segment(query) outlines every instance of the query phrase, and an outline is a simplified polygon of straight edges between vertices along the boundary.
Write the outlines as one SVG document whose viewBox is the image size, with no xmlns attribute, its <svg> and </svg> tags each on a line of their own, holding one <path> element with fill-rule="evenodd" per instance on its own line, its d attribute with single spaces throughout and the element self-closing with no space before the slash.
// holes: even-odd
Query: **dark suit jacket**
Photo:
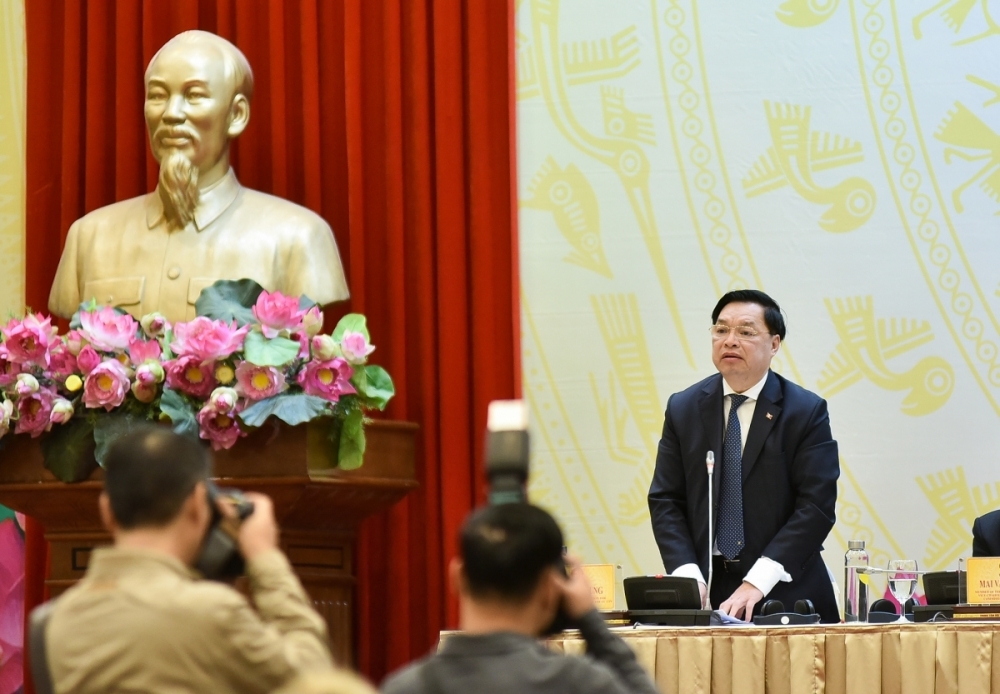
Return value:
<svg viewBox="0 0 1000 694">
<path fill-rule="evenodd" d="M 745 547 L 739 558 L 746 571 L 763 555 L 781 564 L 792 579 L 792 583 L 778 583 L 767 597 L 781 599 L 790 610 L 796 598 L 811 598 L 825 621 L 839 621 L 830 580 L 820 555 L 822 544 L 834 524 L 839 462 L 837 443 L 832 438 L 825 400 L 770 371 L 755 408 L 742 459 Z M 671 572 L 686 563 L 696 563 L 707 578 L 709 558 L 706 453 L 714 450 L 717 463 L 713 477 L 713 524 L 717 518 L 722 467 L 723 411 L 722 374 L 716 374 L 670 397 L 648 499 L 653 529 L 666 571 Z"/>
<path fill-rule="evenodd" d="M 983 515 L 975 519 L 973 526 L 973 557 L 995 557 L 1000 556 L 1000 509 Z"/>
</svg>

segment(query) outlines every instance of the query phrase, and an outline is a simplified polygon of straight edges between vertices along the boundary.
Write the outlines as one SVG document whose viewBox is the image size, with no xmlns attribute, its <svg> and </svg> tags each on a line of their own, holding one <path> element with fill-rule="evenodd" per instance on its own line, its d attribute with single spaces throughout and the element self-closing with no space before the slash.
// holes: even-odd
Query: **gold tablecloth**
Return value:
<svg viewBox="0 0 1000 694">
<path fill-rule="evenodd" d="M 616 630 L 635 651 L 640 662 L 652 674 L 661 693 L 706 694 L 985 694 L 991 692 L 1000 693 L 1000 623 L 930 623 L 926 624 L 898 625 L 790 627 L 679 628 Z M 582 654 L 586 647 L 578 634 L 570 633 L 549 641 L 552 649 L 569 654 Z"/>
</svg>

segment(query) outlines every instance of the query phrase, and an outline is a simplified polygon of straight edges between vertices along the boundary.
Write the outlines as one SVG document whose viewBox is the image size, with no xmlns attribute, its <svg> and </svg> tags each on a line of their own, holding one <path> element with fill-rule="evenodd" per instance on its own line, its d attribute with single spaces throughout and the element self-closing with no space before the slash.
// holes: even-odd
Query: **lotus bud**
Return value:
<svg viewBox="0 0 1000 694">
<path fill-rule="evenodd" d="M 17 376 L 15 387 L 17 394 L 23 396 L 30 395 L 39 391 L 40 386 L 36 378 L 30 374 L 22 373 Z"/>
<path fill-rule="evenodd" d="M 313 358 L 319 361 L 325 361 L 340 355 L 339 346 L 330 335 L 318 335 L 313 337 L 311 343 L 313 354 Z"/>
</svg>

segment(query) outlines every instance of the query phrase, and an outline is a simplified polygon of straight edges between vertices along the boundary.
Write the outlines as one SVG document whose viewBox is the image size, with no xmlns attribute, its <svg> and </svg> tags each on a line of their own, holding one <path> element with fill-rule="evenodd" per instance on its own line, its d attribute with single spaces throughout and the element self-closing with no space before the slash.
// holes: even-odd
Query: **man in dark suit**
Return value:
<svg viewBox="0 0 1000 694">
<path fill-rule="evenodd" d="M 973 557 L 995 557 L 1000 556 L 1000 510 L 995 510 L 975 519 L 973 526 Z"/>
<path fill-rule="evenodd" d="M 819 552 L 834 523 L 839 463 L 837 443 L 832 439 L 826 401 L 769 370 L 770 364 L 785 335 L 784 319 L 776 302 L 761 291 L 741 290 L 723 295 L 712 314 L 713 363 L 720 372 L 670 397 L 648 498 L 654 534 L 667 572 L 699 579 L 704 599 L 709 560 L 714 563 L 709 602 L 728 614 L 748 620 L 765 597 L 782 600 L 789 612 L 797 599 L 809 598 L 825 623 L 841 621 L 831 580 Z M 712 557 L 709 553 L 707 452 L 715 454 Z"/>
</svg>

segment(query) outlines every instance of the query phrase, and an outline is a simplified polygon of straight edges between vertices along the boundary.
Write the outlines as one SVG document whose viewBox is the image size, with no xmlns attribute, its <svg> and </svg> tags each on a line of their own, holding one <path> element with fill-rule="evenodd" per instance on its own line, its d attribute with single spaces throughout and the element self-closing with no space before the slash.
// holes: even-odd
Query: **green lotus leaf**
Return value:
<svg viewBox="0 0 1000 694">
<path fill-rule="evenodd" d="M 60 480 L 68 483 L 86 480 L 97 466 L 94 456 L 94 427 L 87 417 L 75 417 L 65 424 L 54 426 L 51 432 L 42 438 L 40 443 L 45 467 Z"/>
<path fill-rule="evenodd" d="M 255 304 L 260 294 L 264 291 L 262 286 L 253 280 L 247 279 L 239 280 L 220 280 L 202 290 L 195 305 L 197 315 L 230 323 L 235 320 L 240 326 L 256 322 L 251 309 Z"/>
<path fill-rule="evenodd" d="M 247 361 L 258 366 L 274 366 L 278 367 L 286 365 L 298 356 L 301 345 L 296 341 L 281 337 L 268 339 L 261 333 L 254 331 L 247 335 L 244 345 L 244 354 Z"/>
<path fill-rule="evenodd" d="M 259 427 L 272 415 L 290 425 L 295 426 L 325 415 L 330 413 L 328 401 L 321 398 L 303 393 L 282 393 L 256 402 L 242 411 L 239 416 L 243 423 L 250 427 Z"/>
<path fill-rule="evenodd" d="M 351 313 L 341 318 L 334 330 L 332 336 L 335 341 L 339 343 L 342 340 L 344 333 L 348 331 L 361 333 L 365 338 L 366 341 L 370 341 L 370 337 L 368 331 L 366 323 L 366 318 L 363 314 Z"/>
<path fill-rule="evenodd" d="M 366 442 L 363 426 L 363 413 L 359 408 L 350 412 L 344 420 L 340 432 L 337 458 L 339 467 L 346 470 L 357 469 L 362 465 Z"/>
</svg>

